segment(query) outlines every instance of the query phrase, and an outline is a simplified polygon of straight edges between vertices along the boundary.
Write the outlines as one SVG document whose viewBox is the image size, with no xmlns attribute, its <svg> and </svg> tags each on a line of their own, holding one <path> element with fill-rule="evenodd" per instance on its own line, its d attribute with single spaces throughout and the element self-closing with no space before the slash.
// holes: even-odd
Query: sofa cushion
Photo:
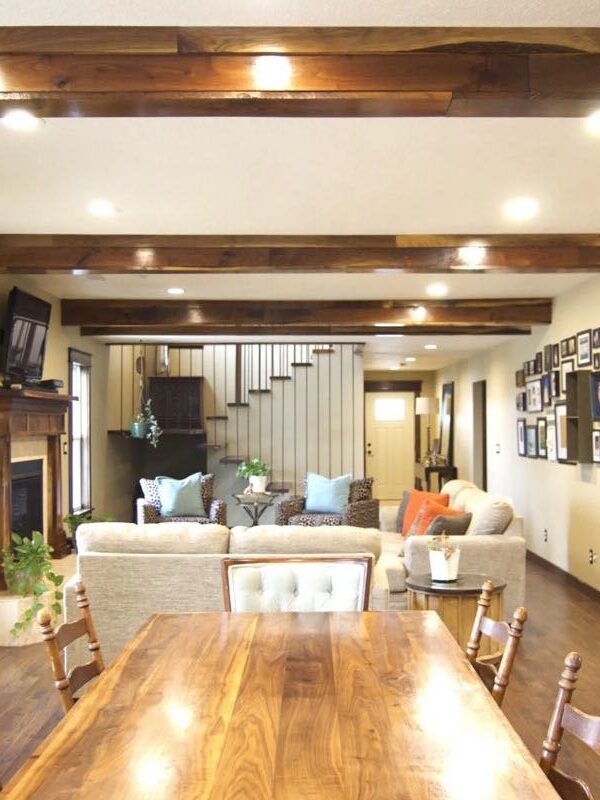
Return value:
<svg viewBox="0 0 600 800">
<path fill-rule="evenodd" d="M 166 517 L 206 516 L 200 488 L 201 484 L 202 473 L 198 472 L 180 480 L 166 476 L 158 476 L 155 480 L 159 494 L 161 516 Z"/>
<path fill-rule="evenodd" d="M 396 521 L 395 529 L 397 533 L 402 533 L 403 529 L 404 517 L 407 509 L 411 494 L 410 491 L 404 491 L 402 497 L 398 510 Z"/>
<path fill-rule="evenodd" d="M 261 525 L 250 527 L 240 526 L 232 528 L 230 538 L 230 552 L 237 554 L 262 554 L 266 553 L 277 554 L 302 553 L 308 554 L 325 553 L 358 553 L 371 552 L 377 560 L 381 553 L 381 534 L 377 529 L 346 526 L 333 526 L 312 527 L 289 525 L 285 526 L 269 525 Z"/>
<path fill-rule="evenodd" d="M 332 479 L 313 473 L 308 473 L 306 477 L 306 487 L 305 510 L 310 513 L 341 514 L 348 503 L 352 478 L 350 474 L 343 475 Z"/>
<path fill-rule="evenodd" d="M 511 505 L 501 498 L 491 495 L 476 488 L 462 490 L 456 501 L 463 511 L 472 514 L 472 521 L 467 531 L 467 535 L 479 535 L 502 534 L 511 522 L 514 513 Z"/>
<path fill-rule="evenodd" d="M 458 498 L 458 495 L 466 489 L 475 489 L 477 488 L 475 484 L 469 481 L 457 479 L 446 482 L 443 486 L 441 491 L 449 496 L 449 508 L 457 508 L 456 502 Z"/>
<path fill-rule="evenodd" d="M 383 552 L 380 558 L 378 564 L 383 567 L 386 573 L 389 585 L 390 592 L 403 592 L 407 589 L 405 584 L 407 575 L 404 559 L 402 556 L 392 554 L 388 552 Z"/>
<path fill-rule="evenodd" d="M 448 495 L 415 490 L 411 490 L 410 496 L 403 519 L 402 533 L 408 534 L 421 508 L 427 499 L 433 500 L 448 508 L 448 503 L 449 499 Z"/>
<path fill-rule="evenodd" d="M 155 524 L 137 525 L 126 523 L 92 523 L 79 525 L 76 536 L 79 553 L 101 552 L 108 553 L 129 553 L 152 554 L 156 553 L 175 554 L 195 553 L 200 554 L 216 554 L 228 552 L 229 538 L 229 530 L 226 526 L 191 523 L 180 523 L 169 522 Z"/>
<path fill-rule="evenodd" d="M 466 534 L 472 519 L 472 514 L 457 512 L 451 515 L 447 514 L 442 514 L 434 518 L 425 534 L 432 536 L 439 536 L 444 533 L 449 536 L 460 536 Z"/>
<path fill-rule="evenodd" d="M 447 520 L 456 517 L 465 517 L 464 512 L 455 509 L 451 509 L 441 504 L 429 499 L 427 499 L 423 504 L 409 532 L 409 535 L 422 535 L 431 533 L 430 529 L 435 520 L 443 515 Z M 466 527 L 460 533 L 465 533 Z"/>
</svg>

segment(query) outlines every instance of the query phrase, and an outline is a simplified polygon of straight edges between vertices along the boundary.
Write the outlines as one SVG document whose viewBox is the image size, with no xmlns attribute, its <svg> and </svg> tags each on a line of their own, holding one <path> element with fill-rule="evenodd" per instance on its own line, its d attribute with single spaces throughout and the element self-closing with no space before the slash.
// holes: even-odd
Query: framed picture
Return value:
<svg viewBox="0 0 600 800">
<path fill-rule="evenodd" d="M 568 359 L 561 362 L 561 377 L 560 386 L 561 394 L 564 394 L 566 391 L 566 375 L 574 370 L 574 359 Z"/>
<path fill-rule="evenodd" d="M 529 361 L 525 361 L 524 363 L 523 361 L 523 373 L 526 378 L 529 374 Z"/>
<path fill-rule="evenodd" d="M 534 374 L 541 374 L 543 370 L 543 353 L 540 351 L 536 353 L 534 364 Z"/>
<path fill-rule="evenodd" d="M 526 426 L 526 453 L 528 458 L 538 458 L 538 431 L 536 425 Z"/>
<path fill-rule="evenodd" d="M 551 396 L 554 400 L 560 396 L 560 372 L 557 368 L 557 370 L 553 370 L 550 374 Z"/>
<path fill-rule="evenodd" d="M 517 436 L 518 456 L 526 456 L 526 418 L 517 418 Z"/>
<path fill-rule="evenodd" d="M 529 380 L 526 385 L 526 408 L 529 413 L 541 412 L 543 408 L 542 399 L 542 382 L 539 378 L 537 379 Z"/>
<path fill-rule="evenodd" d="M 568 338 L 568 355 L 571 356 L 575 355 L 577 351 L 577 337 L 573 336 Z"/>
<path fill-rule="evenodd" d="M 592 417 L 594 421 L 600 421 L 600 373 L 595 372 L 591 374 L 591 391 L 592 395 L 591 399 L 592 413 Z"/>
<path fill-rule="evenodd" d="M 556 448 L 557 460 L 560 462 L 568 462 L 567 437 L 567 407 L 565 402 L 560 402 L 555 405 Z"/>
<path fill-rule="evenodd" d="M 593 429 L 592 432 L 593 458 L 593 463 L 600 463 L 600 430 Z"/>
<path fill-rule="evenodd" d="M 543 367 L 544 371 L 549 372 L 552 368 L 552 361 L 553 357 L 552 352 L 552 345 L 550 344 L 544 346 L 543 355 Z"/>
<path fill-rule="evenodd" d="M 547 458 L 547 422 L 546 417 L 541 417 L 537 419 L 537 447 L 538 457 L 543 458 Z"/>
<path fill-rule="evenodd" d="M 592 345 L 593 349 L 600 349 L 600 328 L 595 328 L 593 329 L 592 338 Z"/>
<path fill-rule="evenodd" d="M 569 340 L 567 339 L 563 339 L 560 343 L 560 354 L 563 359 L 569 356 Z"/>
<path fill-rule="evenodd" d="M 592 363 L 592 333 L 590 329 L 577 333 L 577 363 L 578 367 L 590 366 Z"/>
<path fill-rule="evenodd" d="M 525 378 L 524 371 L 525 370 L 521 369 L 516 371 L 515 376 L 515 383 L 516 387 L 520 388 L 525 386 Z"/>
<path fill-rule="evenodd" d="M 558 343 L 557 344 L 552 345 L 552 366 L 555 370 L 559 367 L 560 363 L 560 352 Z"/>
<path fill-rule="evenodd" d="M 593 369 L 597 371 L 598 370 L 600 370 L 600 352 L 596 352 L 594 353 L 593 354 Z"/>
<path fill-rule="evenodd" d="M 535 375 L 536 371 L 536 364 L 535 359 L 533 359 L 529 361 L 529 375 L 531 376 Z"/>
<path fill-rule="evenodd" d="M 542 376 L 541 381 L 542 404 L 544 408 L 545 407 L 550 406 L 552 401 L 551 394 L 551 382 L 550 373 L 546 373 Z"/>
<path fill-rule="evenodd" d="M 554 415 L 547 417 L 546 436 L 546 441 L 547 459 L 550 461 L 556 461 L 557 459 L 556 425 L 556 421 Z"/>
<path fill-rule="evenodd" d="M 524 412 L 527 410 L 526 405 L 526 392 L 518 392 L 516 398 L 516 407 L 518 411 Z"/>
</svg>

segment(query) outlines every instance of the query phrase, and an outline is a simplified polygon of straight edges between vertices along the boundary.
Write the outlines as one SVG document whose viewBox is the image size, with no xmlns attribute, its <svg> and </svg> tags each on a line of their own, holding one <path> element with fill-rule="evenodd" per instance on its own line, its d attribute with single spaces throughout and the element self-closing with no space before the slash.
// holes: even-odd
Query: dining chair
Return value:
<svg viewBox="0 0 600 800">
<path fill-rule="evenodd" d="M 105 669 L 100 647 L 96 634 L 89 603 L 83 583 L 79 581 L 76 585 L 76 598 L 81 618 L 73 622 L 64 623 L 55 630 L 52 624 L 51 612 L 46 608 L 40 611 L 37 618 L 42 636 L 47 645 L 48 651 L 57 689 L 65 713 L 72 707 L 75 701 L 74 694 L 90 680 L 100 674 Z M 83 665 L 76 665 L 66 675 L 61 653 L 71 643 L 83 636 L 88 636 L 88 649 L 92 655 L 92 659 Z"/>
<path fill-rule="evenodd" d="M 466 652 L 467 657 L 492 695 L 498 706 L 502 706 L 514 662 L 527 617 L 527 610 L 521 606 L 515 610 L 510 624 L 504 621 L 496 621 L 485 615 L 491 603 L 494 586 L 489 579 L 484 582 L 477 606 L 476 614 Z M 504 646 L 503 652 L 482 657 L 478 657 L 482 635 L 486 635 Z"/>
<path fill-rule="evenodd" d="M 224 559 L 222 563 L 224 602 L 226 611 L 265 612 L 325 612 L 368 611 L 372 565 L 372 555 L 332 556 L 311 556 L 244 557 Z"/>
<path fill-rule="evenodd" d="M 560 749 L 563 732 L 567 730 L 589 746 L 596 754 L 600 755 L 600 717 L 589 715 L 571 705 L 571 700 L 576 684 L 582 660 L 578 653 L 572 652 L 567 655 L 558 685 L 557 698 L 544 742 L 540 765 L 562 800 L 594 800 L 589 786 L 582 780 L 564 773 L 555 766 Z"/>
</svg>

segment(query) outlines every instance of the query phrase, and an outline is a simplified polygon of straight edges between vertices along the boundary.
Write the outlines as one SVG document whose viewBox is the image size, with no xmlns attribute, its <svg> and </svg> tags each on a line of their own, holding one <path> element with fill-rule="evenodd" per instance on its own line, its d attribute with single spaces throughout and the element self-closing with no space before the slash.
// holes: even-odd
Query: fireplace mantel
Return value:
<svg viewBox="0 0 600 800">
<path fill-rule="evenodd" d="M 66 552 L 66 540 L 62 520 L 61 462 L 62 455 L 60 438 L 66 431 L 66 416 L 73 398 L 63 395 L 31 389 L 13 390 L 0 388 L 0 545 L 4 546 L 10 543 L 12 520 L 11 486 L 12 478 L 11 446 L 14 439 L 43 438 L 47 439 L 47 475 L 46 484 L 47 534 L 48 542 L 54 549 L 54 557 L 62 557 Z M 0 572 L 0 588 L 4 587 L 3 577 Z"/>
</svg>

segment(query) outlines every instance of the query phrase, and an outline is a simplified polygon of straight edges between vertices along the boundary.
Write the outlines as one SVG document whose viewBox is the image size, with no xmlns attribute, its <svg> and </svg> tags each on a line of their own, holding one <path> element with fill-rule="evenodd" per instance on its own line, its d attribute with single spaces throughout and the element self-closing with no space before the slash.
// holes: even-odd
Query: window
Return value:
<svg viewBox="0 0 600 800">
<path fill-rule="evenodd" d="M 374 413 L 376 421 L 402 421 L 405 419 L 406 409 L 405 400 L 397 398 L 376 398 L 375 403 Z"/>
<path fill-rule="evenodd" d="M 69 394 L 77 399 L 73 401 L 70 414 L 70 436 L 69 459 L 70 491 L 70 508 L 71 514 L 91 510 L 91 438 L 90 433 L 91 411 L 91 355 L 69 348 Z"/>
</svg>

